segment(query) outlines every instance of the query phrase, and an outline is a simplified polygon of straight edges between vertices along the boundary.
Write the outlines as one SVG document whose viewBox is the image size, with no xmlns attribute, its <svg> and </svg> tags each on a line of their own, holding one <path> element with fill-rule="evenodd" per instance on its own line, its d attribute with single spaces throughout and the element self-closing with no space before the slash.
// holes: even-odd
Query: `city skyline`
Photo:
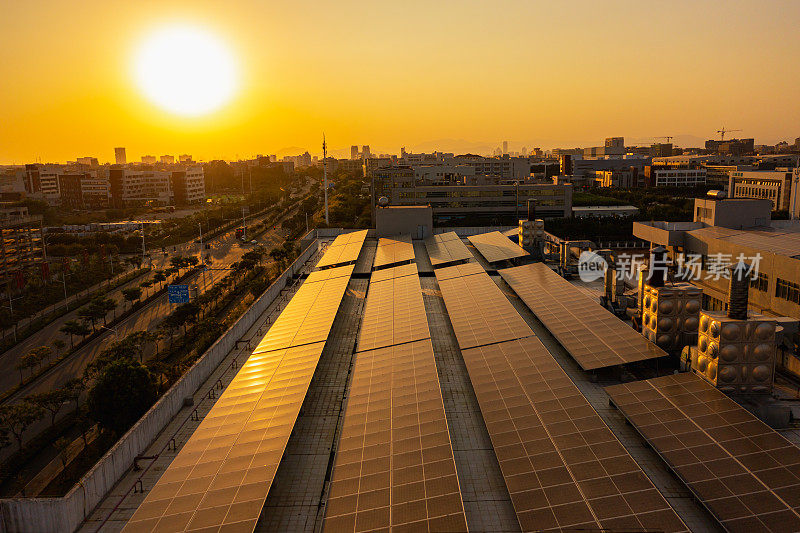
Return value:
<svg viewBox="0 0 800 533">
<path fill-rule="evenodd" d="M 99 2 L 69 3 L 49 0 L 38 11 L 10 3 L 0 27 L 0 56 L 5 82 L 0 90 L 0 162 L 66 161 L 85 154 L 112 161 L 113 146 L 128 146 L 131 162 L 145 154 L 192 153 L 198 160 L 233 159 L 295 146 L 316 153 L 323 129 L 333 142 L 333 153 L 346 152 L 353 142 L 372 145 L 373 153 L 430 144 L 438 140 L 461 140 L 478 145 L 503 142 L 545 148 L 592 145 L 611 134 L 637 140 L 669 135 L 712 139 L 723 125 L 767 145 L 795 139 L 800 107 L 792 95 L 800 74 L 787 66 L 797 60 L 800 37 L 791 25 L 800 13 L 797 2 L 776 1 L 763 4 L 717 2 L 656 4 L 613 2 L 597 6 L 585 1 L 563 6 L 546 3 L 507 2 L 496 7 L 475 3 L 424 5 L 355 3 L 263 6 L 254 2 L 238 2 L 239 9 L 222 9 L 210 2 L 127 2 L 110 6 Z M 188 117 L 165 111 L 146 99 L 132 77 L 134 55 L 147 33 L 169 24 L 193 25 L 216 37 L 236 60 L 240 78 L 231 100 L 208 114 Z M 215 73 L 197 71 L 196 85 L 207 85 Z M 76 25 L 92 30 L 63 33 Z M 18 44 L 24 40 L 27 52 L 20 55 Z"/>
</svg>

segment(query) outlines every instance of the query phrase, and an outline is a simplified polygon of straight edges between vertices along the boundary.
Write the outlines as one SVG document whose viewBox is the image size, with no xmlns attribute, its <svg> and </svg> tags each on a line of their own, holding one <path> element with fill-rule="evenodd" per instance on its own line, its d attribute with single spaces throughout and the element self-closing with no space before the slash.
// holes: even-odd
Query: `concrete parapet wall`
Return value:
<svg viewBox="0 0 800 533">
<path fill-rule="evenodd" d="M 143 453 L 182 408 L 184 399 L 193 395 L 235 346 L 236 342 L 252 327 L 256 320 L 280 294 L 289 279 L 301 270 L 306 261 L 317 251 L 317 244 L 313 241 L 300 255 L 250 307 L 151 408 L 97 463 L 63 498 L 17 498 L 0 500 L 0 532 L 59 533 L 76 530 L 84 520 L 131 467 L 135 457 Z"/>
</svg>

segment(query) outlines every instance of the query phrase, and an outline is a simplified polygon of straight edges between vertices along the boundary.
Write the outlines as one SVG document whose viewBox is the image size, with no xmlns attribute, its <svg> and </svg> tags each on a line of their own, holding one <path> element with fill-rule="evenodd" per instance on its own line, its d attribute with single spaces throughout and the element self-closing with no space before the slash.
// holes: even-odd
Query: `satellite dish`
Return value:
<svg viewBox="0 0 800 533">
<path fill-rule="evenodd" d="M 389 200 L 387 197 L 383 196 L 381 196 L 378 200 L 378 205 L 381 207 L 387 207 L 389 204 Z"/>
</svg>

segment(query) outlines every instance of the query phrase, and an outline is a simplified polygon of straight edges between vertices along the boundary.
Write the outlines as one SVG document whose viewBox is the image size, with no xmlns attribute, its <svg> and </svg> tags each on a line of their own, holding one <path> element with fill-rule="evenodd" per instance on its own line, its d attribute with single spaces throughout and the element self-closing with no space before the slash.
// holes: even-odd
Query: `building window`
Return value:
<svg viewBox="0 0 800 533">
<path fill-rule="evenodd" d="M 776 291 L 775 296 L 777 297 L 794 303 L 800 305 L 800 285 L 778 278 L 776 285 Z"/>
<path fill-rule="evenodd" d="M 750 287 L 762 292 L 767 292 L 768 288 L 769 281 L 767 275 L 763 273 L 758 273 L 757 279 L 750 279 Z"/>
</svg>

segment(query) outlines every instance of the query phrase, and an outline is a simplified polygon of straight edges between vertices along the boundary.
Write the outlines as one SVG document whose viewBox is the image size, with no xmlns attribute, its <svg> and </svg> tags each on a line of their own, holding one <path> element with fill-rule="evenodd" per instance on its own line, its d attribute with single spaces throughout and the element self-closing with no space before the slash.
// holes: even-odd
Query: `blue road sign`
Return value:
<svg viewBox="0 0 800 533">
<path fill-rule="evenodd" d="M 188 303 L 190 300 L 189 289 L 189 285 L 173 285 L 168 285 L 168 291 L 169 303 L 174 304 Z"/>
</svg>

